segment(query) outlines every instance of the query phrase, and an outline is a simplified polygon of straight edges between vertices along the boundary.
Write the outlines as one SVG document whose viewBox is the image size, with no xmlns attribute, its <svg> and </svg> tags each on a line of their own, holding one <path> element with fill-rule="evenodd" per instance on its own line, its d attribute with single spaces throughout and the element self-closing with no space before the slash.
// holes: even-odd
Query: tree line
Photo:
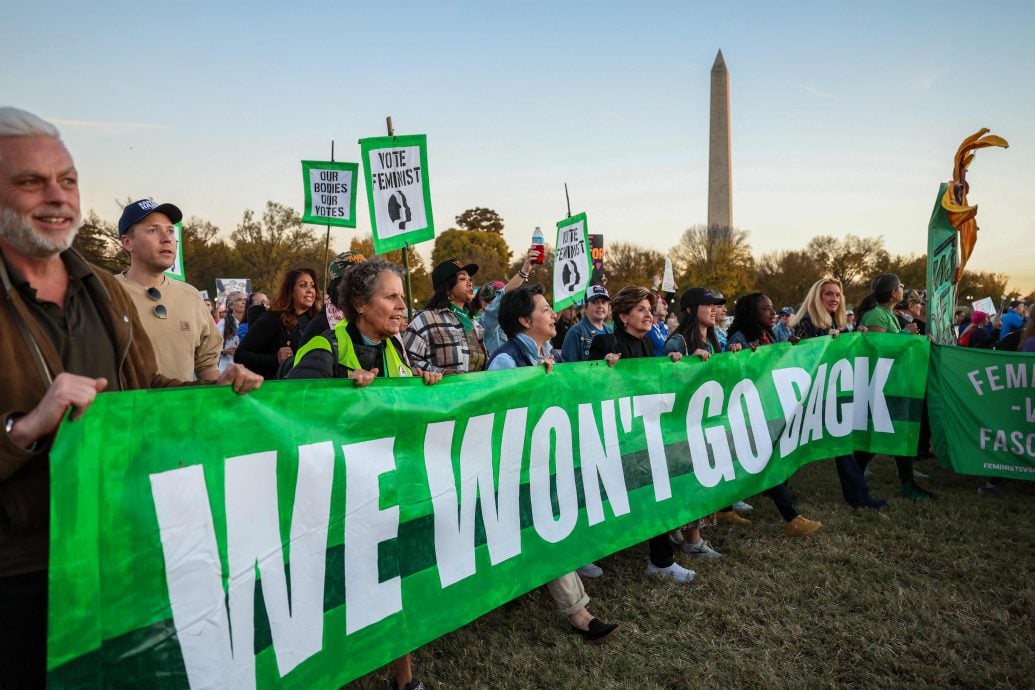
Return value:
<svg viewBox="0 0 1035 690">
<path fill-rule="evenodd" d="M 776 305 L 798 305 L 812 283 L 829 274 L 843 283 L 847 303 L 856 304 L 868 293 L 871 277 L 885 271 L 897 274 L 907 288 L 922 289 L 926 282 L 926 255 L 892 255 L 885 249 L 883 237 L 818 235 L 801 248 L 753 255 L 747 230 L 696 225 L 685 229 L 667 254 L 629 241 L 605 244 L 604 267 L 612 293 L 627 285 L 650 286 L 654 277 L 662 274 L 666 256 L 672 258 L 677 285 L 682 289 L 694 286 L 710 287 L 733 299 L 750 291 L 766 292 Z M 324 232 L 302 223 L 297 210 L 270 200 L 260 216 L 248 209 L 228 238 L 213 223 L 193 217 L 183 221 L 182 250 L 186 280 L 200 289 L 213 289 L 216 278 L 251 278 L 253 290 L 273 291 L 286 271 L 299 266 L 311 267 L 322 281 L 326 265 Z M 506 280 L 520 268 L 526 246 L 513 252 L 502 235 L 505 220 L 493 209 L 476 207 L 455 217 L 455 225 L 437 235 L 431 254 L 431 266 L 452 257 L 480 265 L 476 285 L 495 279 Z M 129 265 L 119 243 L 116 224 L 89 212 L 74 245 L 89 261 L 117 273 Z M 1020 298 L 1018 290 L 1009 290 L 1007 274 L 967 270 L 958 288 L 960 302 L 987 297 Z M 432 293 L 430 270 L 417 250 L 410 248 L 408 257 L 414 304 L 423 304 Z M 552 248 L 547 248 L 547 263 L 538 269 L 534 279 L 552 291 Z M 352 238 L 349 248 L 373 256 L 371 236 Z M 402 249 L 384 256 L 389 260 L 402 264 Z M 1025 298 L 1035 300 L 1035 290 Z"/>
</svg>

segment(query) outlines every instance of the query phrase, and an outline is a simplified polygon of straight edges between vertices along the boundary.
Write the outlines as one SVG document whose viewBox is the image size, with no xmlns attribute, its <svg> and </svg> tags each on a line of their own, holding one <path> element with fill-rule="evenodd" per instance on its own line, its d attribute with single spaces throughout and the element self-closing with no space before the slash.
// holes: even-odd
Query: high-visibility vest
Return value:
<svg viewBox="0 0 1035 690">
<path fill-rule="evenodd" d="M 362 369 L 351 338 L 346 329 L 348 324 L 347 320 L 341 320 L 334 328 L 314 337 L 301 347 L 296 355 L 295 362 L 296 366 L 307 353 L 314 350 L 324 350 L 336 355 L 337 363 L 349 371 Z M 384 348 L 386 371 L 381 374 L 390 377 L 408 377 L 413 376 L 412 369 L 399 353 L 402 346 L 396 347 L 387 341 Z M 390 339 L 398 344 L 398 338 L 394 336 Z"/>
</svg>

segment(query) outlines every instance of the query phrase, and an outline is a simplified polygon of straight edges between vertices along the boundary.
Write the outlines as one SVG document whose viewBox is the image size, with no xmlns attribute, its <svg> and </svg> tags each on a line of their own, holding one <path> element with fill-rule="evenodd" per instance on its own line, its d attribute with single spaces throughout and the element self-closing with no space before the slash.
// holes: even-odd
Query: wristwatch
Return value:
<svg viewBox="0 0 1035 690">
<path fill-rule="evenodd" d="M 5 432 L 8 437 L 9 438 L 18 420 L 24 416 L 19 414 L 12 414 L 8 416 L 5 425 Z M 28 447 L 28 448 L 23 449 L 29 452 L 35 452 L 38 448 L 40 444 L 39 438 Z"/>
</svg>

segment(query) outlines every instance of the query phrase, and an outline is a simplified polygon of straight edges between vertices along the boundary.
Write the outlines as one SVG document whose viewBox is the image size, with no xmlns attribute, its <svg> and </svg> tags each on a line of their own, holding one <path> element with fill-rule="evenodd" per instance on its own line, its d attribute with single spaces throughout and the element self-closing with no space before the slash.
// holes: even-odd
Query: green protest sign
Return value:
<svg viewBox="0 0 1035 690">
<path fill-rule="evenodd" d="M 301 222 L 352 228 L 356 228 L 356 200 L 354 188 L 358 173 L 358 163 L 302 160 L 302 173 L 305 198 Z"/>
<path fill-rule="evenodd" d="M 1035 355 L 957 347 L 933 347 L 929 378 L 928 401 L 933 440 L 940 463 L 958 473 L 1035 480 Z"/>
<path fill-rule="evenodd" d="M 555 248 L 555 260 L 553 274 L 553 287 L 554 309 L 559 311 L 582 299 L 589 285 L 593 267 L 588 230 L 587 216 L 584 212 L 557 222 L 557 238 Z"/>
<path fill-rule="evenodd" d="M 928 296 L 928 313 L 927 330 L 936 343 L 947 345 L 955 344 L 956 338 L 952 321 L 955 310 L 956 292 L 955 272 L 959 264 L 959 256 L 956 231 L 951 224 L 941 202 L 949 185 L 943 183 L 939 190 L 929 223 L 926 277 Z"/>
<path fill-rule="evenodd" d="M 434 238 L 434 225 L 432 212 L 428 171 L 426 135 L 372 137 L 360 140 L 370 213 L 374 250 L 380 254 Z"/>
<path fill-rule="evenodd" d="M 177 251 L 176 259 L 173 265 L 164 272 L 166 276 L 182 282 L 185 281 L 185 271 L 183 263 L 182 236 L 183 229 L 181 221 L 174 224 L 176 237 Z"/>
<path fill-rule="evenodd" d="M 349 381 L 270 381 L 255 393 L 236 397 L 227 386 L 101 394 L 82 419 L 63 424 L 51 455 L 52 508 L 48 658 L 49 687 L 189 687 L 336 688 L 591 560 L 633 545 L 781 482 L 806 463 L 859 449 L 904 454 L 915 452 L 929 346 L 926 340 L 886 334 L 855 334 L 671 363 L 667 358 L 557 365 L 549 375 L 540 367 L 448 377 L 430 388 L 417 379 L 379 380 L 360 390 Z"/>
</svg>

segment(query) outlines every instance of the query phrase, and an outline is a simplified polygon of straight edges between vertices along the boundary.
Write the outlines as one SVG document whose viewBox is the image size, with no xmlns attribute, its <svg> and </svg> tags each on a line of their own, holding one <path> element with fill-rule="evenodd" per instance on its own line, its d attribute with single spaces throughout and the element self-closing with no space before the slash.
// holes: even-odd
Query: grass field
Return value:
<svg viewBox="0 0 1035 690">
<path fill-rule="evenodd" d="M 699 576 L 691 585 L 645 579 L 646 545 L 640 545 L 598 561 L 606 571 L 603 578 L 586 582 L 595 616 L 622 624 L 617 633 L 601 645 L 585 645 L 554 610 L 549 595 L 540 588 L 417 651 L 415 673 L 431 688 L 586 688 L 1035 687 L 1035 482 L 1008 482 L 1004 499 L 976 495 L 979 479 L 954 474 L 926 460 L 916 468 L 932 476 L 920 483 L 940 494 L 933 504 L 895 500 L 881 512 L 851 510 L 841 501 L 834 464 L 820 461 L 804 468 L 791 480 L 801 514 L 824 522 L 824 528 L 809 538 L 789 539 L 770 500 L 757 496 L 751 526 L 719 526 L 704 534 L 725 557 L 717 563 L 689 563 Z M 890 458 L 878 457 L 872 464 L 871 488 L 874 496 L 897 497 L 896 469 Z M 386 667 L 350 684 L 348 688 L 387 688 Z"/>
</svg>

